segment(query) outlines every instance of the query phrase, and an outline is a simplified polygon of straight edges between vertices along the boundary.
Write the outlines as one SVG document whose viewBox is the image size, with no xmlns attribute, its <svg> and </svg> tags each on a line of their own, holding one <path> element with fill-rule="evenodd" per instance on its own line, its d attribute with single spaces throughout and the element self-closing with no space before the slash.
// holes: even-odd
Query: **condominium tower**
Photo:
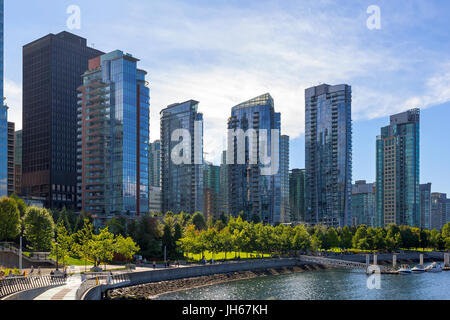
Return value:
<svg viewBox="0 0 450 320">
<path fill-rule="evenodd" d="M 392 223 L 417 227 L 421 227 L 420 198 L 420 189 L 419 185 L 420 173 L 420 109 L 413 109 L 402 113 L 394 115 L 390 117 L 390 125 L 385 127 L 381 128 L 381 135 L 377 137 L 376 148 L 376 211 L 376 225 L 379 227 L 385 227 Z"/>
<path fill-rule="evenodd" d="M 182 211 L 192 214 L 196 212 L 203 212 L 203 143 L 203 114 L 198 112 L 198 108 L 199 102 L 191 100 L 183 103 L 172 104 L 161 111 L 161 164 L 162 210 L 164 212 L 171 211 L 177 214 Z"/>
<path fill-rule="evenodd" d="M 78 129 L 78 168 L 80 173 L 78 188 L 81 199 L 81 209 L 94 216 L 97 225 L 102 225 L 111 217 L 115 215 L 124 215 L 129 219 L 149 212 L 149 88 L 146 79 L 147 72 L 137 68 L 139 60 L 130 55 L 117 50 L 90 60 L 88 69 L 83 75 L 83 85 L 79 88 Z"/>
<path fill-rule="evenodd" d="M 282 222 L 281 207 L 281 185 L 280 162 L 281 158 L 280 149 L 280 113 L 276 113 L 274 107 L 274 101 L 270 94 L 265 94 L 240 104 L 232 108 L 231 116 L 228 121 L 228 128 L 229 132 L 228 139 L 227 162 L 229 194 L 229 213 L 234 216 L 239 216 L 242 212 L 247 220 L 253 220 L 257 219 L 266 223 L 274 224 Z M 264 153 L 271 161 L 265 161 L 262 156 L 261 151 L 268 151 Z M 272 172 L 265 172 L 269 165 Z"/>
<path fill-rule="evenodd" d="M 306 180 L 306 223 L 314 225 L 321 224 L 335 227 L 340 226 L 351 225 L 352 175 L 352 123 L 351 116 L 352 94 L 351 87 L 345 84 L 333 86 L 325 84 L 306 89 L 305 98 L 306 107 L 305 146 Z"/>
<path fill-rule="evenodd" d="M 420 224 L 422 228 L 426 229 L 430 229 L 431 227 L 431 210 L 432 206 L 431 189 L 432 184 L 430 183 L 426 183 L 428 184 L 420 184 L 419 189 L 420 187 L 420 219 L 421 223 Z"/>
<path fill-rule="evenodd" d="M 290 195 L 289 200 L 291 216 L 291 222 L 305 222 L 305 169 L 294 169 L 290 172 L 289 181 L 290 187 L 289 191 Z"/>
</svg>

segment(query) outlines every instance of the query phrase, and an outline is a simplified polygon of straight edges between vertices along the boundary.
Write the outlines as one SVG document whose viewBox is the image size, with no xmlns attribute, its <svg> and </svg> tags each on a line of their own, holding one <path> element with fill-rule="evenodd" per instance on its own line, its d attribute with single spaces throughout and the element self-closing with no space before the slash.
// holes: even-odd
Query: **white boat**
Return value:
<svg viewBox="0 0 450 320">
<path fill-rule="evenodd" d="M 427 272 L 431 272 L 435 273 L 442 272 L 442 268 L 441 265 L 435 262 L 433 262 L 433 263 L 425 268 L 426 273 Z"/>
<path fill-rule="evenodd" d="M 425 271 L 425 269 L 420 265 L 418 265 L 410 270 L 414 273 L 424 273 Z"/>
<path fill-rule="evenodd" d="M 412 272 L 409 266 L 405 265 L 403 265 L 401 269 L 400 269 L 397 271 L 401 274 L 411 274 Z"/>
</svg>

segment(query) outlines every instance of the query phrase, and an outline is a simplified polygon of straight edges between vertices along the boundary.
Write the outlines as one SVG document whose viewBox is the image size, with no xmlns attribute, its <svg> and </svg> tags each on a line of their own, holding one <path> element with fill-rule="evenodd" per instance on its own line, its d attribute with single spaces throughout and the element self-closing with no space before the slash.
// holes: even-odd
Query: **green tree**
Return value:
<svg viewBox="0 0 450 320">
<path fill-rule="evenodd" d="M 326 238 L 327 236 L 327 242 L 330 247 L 331 248 L 335 248 L 339 247 L 340 241 L 338 234 L 335 228 L 332 227 L 327 230 Z"/>
<path fill-rule="evenodd" d="M 445 238 L 449 238 L 450 236 L 450 222 L 447 222 L 444 226 L 442 230 L 442 237 Z"/>
<path fill-rule="evenodd" d="M 350 249 L 352 246 L 352 241 L 353 235 L 351 230 L 348 226 L 344 226 L 344 228 L 342 228 L 340 240 L 341 240 L 340 245 L 341 248 L 345 250 L 346 249 Z"/>
<path fill-rule="evenodd" d="M 99 229 L 99 234 L 94 234 L 91 239 L 89 243 L 90 243 L 90 249 L 94 259 L 96 262 L 96 266 L 103 262 L 106 272 L 106 264 L 112 260 L 116 251 L 114 235 L 108 231 L 108 226 L 103 229 Z"/>
<path fill-rule="evenodd" d="M 294 230 L 295 234 L 292 245 L 294 250 L 299 251 L 305 251 L 311 249 L 311 238 L 306 229 L 303 225 L 298 225 L 300 226 L 296 226 Z"/>
<path fill-rule="evenodd" d="M 26 239 L 29 243 L 29 248 L 34 251 L 50 251 L 52 247 L 52 241 L 54 236 L 55 226 L 52 218 L 48 210 L 40 208 L 33 207 L 29 207 L 24 217 L 24 235 Z"/>
<path fill-rule="evenodd" d="M 19 210 L 16 201 L 10 198 L 3 197 L 0 201 L 0 240 L 6 241 L 8 240 L 12 240 L 18 237 L 20 233 L 21 229 L 20 211 Z"/>
<path fill-rule="evenodd" d="M 354 248 L 357 248 L 363 250 L 369 250 L 369 246 L 370 246 L 367 240 L 367 226 L 365 225 L 361 225 L 357 230 L 353 238 L 352 243 Z"/>
<path fill-rule="evenodd" d="M 192 223 L 196 228 L 197 230 L 201 231 L 206 229 L 206 224 L 205 219 L 202 213 L 198 212 L 194 214 L 192 218 Z"/>
<path fill-rule="evenodd" d="M 436 250 L 440 248 L 442 241 L 443 243 L 442 237 L 440 232 L 435 229 L 434 229 L 430 232 L 430 236 L 429 243 L 432 248 Z"/>
<path fill-rule="evenodd" d="M 80 257 L 84 259 L 85 263 L 85 272 L 88 259 L 90 259 L 93 255 L 91 251 L 91 245 L 90 241 L 92 240 L 93 234 L 93 226 L 90 222 L 89 219 L 85 219 L 82 228 L 73 235 L 74 241 L 72 251 Z"/>
<path fill-rule="evenodd" d="M 74 243 L 73 238 L 68 232 L 62 219 L 56 226 L 56 242 L 52 242 L 52 247 L 51 254 L 57 258 L 58 262 L 62 261 L 64 267 L 66 265 L 66 261 L 70 256 Z"/>
<path fill-rule="evenodd" d="M 166 248 L 168 257 L 173 257 L 176 249 L 175 240 L 173 236 L 173 231 L 172 227 L 168 224 L 165 224 L 163 228 L 162 245 Z"/>
<path fill-rule="evenodd" d="M 109 220 L 107 224 L 109 231 L 115 235 L 120 235 L 124 236 L 126 233 L 126 219 L 123 217 L 118 218 L 114 216 L 114 217 Z"/>
<path fill-rule="evenodd" d="M 14 193 L 9 197 L 14 200 L 16 203 L 20 213 L 20 217 L 22 218 L 25 214 L 26 212 L 27 206 L 23 200 Z"/>
<path fill-rule="evenodd" d="M 133 256 L 141 249 L 139 247 L 130 236 L 126 238 L 121 235 L 118 235 L 115 240 L 115 252 L 126 258 L 128 262 L 129 261 L 132 260 Z"/>
</svg>

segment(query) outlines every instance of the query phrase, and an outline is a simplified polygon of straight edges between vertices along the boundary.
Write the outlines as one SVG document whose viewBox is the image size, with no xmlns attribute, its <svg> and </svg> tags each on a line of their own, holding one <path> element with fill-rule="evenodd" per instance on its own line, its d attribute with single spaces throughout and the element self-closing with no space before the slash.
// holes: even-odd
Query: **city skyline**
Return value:
<svg viewBox="0 0 450 320">
<path fill-rule="evenodd" d="M 280 5 L 266 0 L 264 10 L 251 1 L 241 7 L 237 4 L 219 2 L 213 7 L 201 1 L 191 6 L 178 2 L 155 3 L 151 4 L 131 1 L 130 8 L 149 7 L 152 19 L 147 20 L 134 8 L 122 21 L 136 20 L 138 26 L 144 22 L 161 25 L 147 35 L 149 41 L 133 41 L 139 33 L 132 27 L 112 37 L 106 31 L 106 17 L 123 16 L 122 5 L 106 6 L 104 15 L 93 15 L 95 5 L 81 0 L 81 30 L 67 30 L 87 38 L 89 43 L 108 52 L 123 47 L 141 57 L 144 68 L 152 73 L 151 141 L 158 139 L 159 111 L 173 101 L 182 101 L 192 98 L 202 101 L 202 111 L 205 115 L 205 142 L 206 160 L 219 164 L 221 152 L 216 145 L 226 145 L 223 133 L 227 123 L 223 116 L 233 104 L 266 91 L 270 92 L 278 102 L 278 110 L 285 115 L 282 120 L 285 133 L 291 137 L 291 168 L 304 168 L 303 93 L 305 88 L 318 82 L 337 83 L 350 83 L 354 92 L 354 153 L 353 182 L 362 179 L 375 182 L 375 136 L 390 113 L 400 112 L 416 107 L 421 107 L 423 131 L 421 181 L 433 181 L 433 190 L 450 193 L 450 172 L 439 168 L 445 168 L 445 159 L 450 156 L 450 150 L 439 150 L 431 143 L 436 139 L 450 140 L 450 134 L 435 123 L 445 124 L 444 119 L 450 115 L 449 98 L 448 45 L 439 33 L 427 38 L 426 30 L 407 23 L 408 18 L 431 23 L 435 27 L 447 25 L 447 21 L 435 3 L 421 3 L 416 1 L 400 4 L 380 2 L 383 20 L 382 30 L 368 30 L 366 26 L 368 2 L 364 0 L 350 6 L 328 4 L 333 10 L 322 11 L 328 5 L 322 1 L 307 4 L 303 9 L 293 5 L 291 0 Z M 50 32 L 57 33 L 66 29 L 68 1 L 31 3 L 24 9 L 20 2 L 7 1 L 4 6 L 8 13 L 5 17 L 5 93 L 9 107 L 9 120 L 16 123 L 16 130 L 21 129 L 21 62 L 20 54 L 22 45 L 39 38 Z M 193 26 L 191 16 L 185 23 L 197 37 L 196 46 L 186 40 L 176 42 L 179 36 L 186 36 L 176 19 L 164 22 L 157 15 L 176 6 L 180 7 L 173 14 L 178 17 L 184 11 L 203 18 L 199 25 Z M 262 51 L 250 50 L 258 39 L 259 31 L 266 31 L 265 40 L 271 38 L 279 49 L 274 63 Z M 314 39 L 317 49 L 310 49 L 307 45 L 313 30 L 319 30 L 322 38 L 333 39 L 327 46 Z M 230 17 L 239 23 L 240 37 L 235 28 L 226 31 L 224 13 L 235 13 Z M 301 21 L 291 27 L 283 23 L 286 28 L 286 38 L 277 36 L 281 30 L 275 26 L 282 17 L 292 22 Z M 332 65 L 328 52 L 330 48 L 339 48 L 335 58 L 343 58 L 342 66 Z M 224 48 L 214 37 L 228 41 L 237 36 L 237 44 L 232 48 Z M 346 34 L 343 30 L 351 32 L 344 48 L 340 48 L 338 42 Z M 385 49 L 382 37 L 389 45 L 400 39 L 406 39 L 390 50 Z M 328 19 L 343 27 L 330 30 L 324 22 Z M 273 13 L 267 25 L 261 25 L 260 18 L 267 16 L 270 9 Z M 307 13 L 321 13 L 320 19 L 315 22 L 308 18 Z M 294 35 L 299 37 L 297 45 L 290 46 L 286 40 L 292 39 Z M 212 19 L 208 14 L 217 12 L 223 10 L 217 19 Z M 254 65 L 263 61 L 267 62 L 267 70 Z M 219 91 L 211 83 L 221 83 L 225 89 Z M 25 17 L 19 25 L 15 17 L 19 13 Z M 219 61 L 210 61 L 212 54 L 217 52 Z M 212 67 L 216 62 L 223 72 L 216 72 Z M 241 68 L 251 59 L 256 60 L 246 68 Z M 254 29 L 245 28 L 244 23 L 254 24 Z M 283 79 L 283 86 L 276 82 L 272 78 Z M 202 37 L 210 25 L 216 26 Z M 242 77 L 245 91 L 238 85 Z M 209 58 L 206 62 L 201 59 L 206 53 Z M 373 89 L 369 94 L 360 88 Z M 167 38 L 161 37 L 164 30 L 168 33 Z M 414 53 L 420 53 L 421 59 L 415 58 Z M 406 51 L 408 56 L 399 61 Z M 356 68 L 362 69 L 355 76 Z M 243 37 L 250 41 L 247 46 Z M 361 59 L 354 56 L 357 51 Z"/>
</svg>

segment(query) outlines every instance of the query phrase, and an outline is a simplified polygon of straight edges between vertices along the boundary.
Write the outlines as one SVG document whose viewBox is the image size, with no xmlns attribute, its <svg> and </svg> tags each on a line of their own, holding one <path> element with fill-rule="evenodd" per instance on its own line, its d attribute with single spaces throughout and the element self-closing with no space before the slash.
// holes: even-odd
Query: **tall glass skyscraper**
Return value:
<svg viewBox="0 0 450 320">
<path fill-rule="evenodd" d="M 421 184 L 419 188 L 420 188 L 420 201 L 421 227 L 426 229 L 430 229 L 431 225 L 431 210 L 432 204 L 431 193 L 431 189 L 432 183 L 427 183 L 429 184 Z"/>
<path fill-rule="evenodd" d="M 241 129 L 246 135 L 245 140 L 239 141 L 239 137 L 229 135 L 227 155 L 229 195 L 229 214 L 236 216 L 243 212 L 246 219 L 250 220 L 256 217 L 266 223 L 274 224 L 282 222 L 281 211 L 281 176 L 279 167 L 270 175 L 262 175 L 261 170 L 266 166 L 258 151 L 265 149 L 273 164 L 277 159 L 281 161 L 280 147 L 271 143 L 275 133 L 280 144 L 280 137 L 280 113 L 276 113 L 274 107 L 274 101 L 270 94 L 265 94 L 240 104 L 232 108 L 231 116 L 228 121 L 229 132 L 236 132 Z M 268 136 L 263 146 L 260 139 L 263 134 Z M 257 133 L 254 139 L 250 136 L 251 130 Z M 251 159 L 253 153 L 256 159 Z M 242 157 L 244 161 L 238 161 Z"/>
<path fill-rule="evenodd" d="M 125 215 L 131 218 L 149 212 L 149 140 L 150 94 L 145 71 L 138 69 L 137 64 L 139 60 L 130 55 L 118 50 L 93 59 L 89 61 L 89 70 L 83 74 L 83 84 L 80 88 L 78 115 L 79 124 L 78 131 L 78 167 L 81 172 L 79 183 L 79 191 L 82 199 L 81 208 L 86 212 L 94 215 L 97 225 L 101 225 L 109 218 L 114 215 Z"/>
<path fill-rule="evenodd" d="M 160 140 L 157 140 L 150 144 L 150 152 L 149 156 L 150 156 L 149 162 L 150 168 L 150 186 L 155 187 L 161 187 L 161 144 Z"/>
<path fill-rule="evenodd" d="M 352 122 L 351 117 L 352 95 L 351 87 L 345 84 L 333 86 L 324 84 L 319 86 L 306 89 L 305 101 L 306 105 L 305 147 L 306 179 L 306 222 L 313 225 L 320 224 L 331 226 L 340 226 L 351 225 L 352 175 Z"/>
<path fill-rule="evenodd" d="M 290 174 L 289 182 L 290 186 L 289 192 L 290 194 L 290 199 L 291 221 L 294 222 L 305 222 L 305 169 L 293 169 Z"/>
<path fill-rule="evenodd" d="M 198 108 L 199 102 L 192 100 L 185 102 L 171 105 L 161 111 L 161 171 L 162 193 L 162 212 L 172 211 L 177 214 L 182 211 L 192 214 L 196 212 L 203 212 L 203 193 L 204 189 L 203 174 L 203 114 L 198 112 Z M 180 137 L 175 134 L 181 130 L 189 133 L 189 137 Z M 177 147 L 184 146 L 183 151 L 177 152 Z M 179 157 L 185 159 L 185 161 L 178 162 Z M 172 140 L 175 136 L 176 140 Z"/>
<path fill-rule="evenodd" d="M 4 105 L 4 94 L 3 90 L 4 84 L 4 55 L 3 51 L 4 43 L 4 1 L 0 0 L 0 100 L 0 167 L 0 197 L 7 196 L 8 188 L 8 127 L 7 106 Z"/>
<path fill-rule="evenodd" d="M 375 226 L 375 183 L 366 183 L 366 181 L 356 181 L 356 184 L 353 185 L 352 198 L 352 225 L 356 226 L 365 225 L 371 227 Z"/>
<path fill-rule="evenodd" d="M 219 198 L 221 190 L 220 181 L 220 166 L 216 166 L 209 162 L 205 162 L 204 169 L 204 195 L 203 193 L 204 201 L 204 214 L 206 218 L 212 217 L 216 219 L 220 217 L 218 207 L 219 209 Z"/>
<path fill-rule="evenodd" d="M 421 227 L 420 198 L 420 189 L 419 185 L 420 173 L 420 109 L 413 109 L 402 113 L 394 115 L 390 117 L 390 125 L 385 127 L 381 128 L 381 135 L 377 137 L 376 186 L 376 225 L 380 227 L 387 226 L 392 223 L 417 227 Z"/>
<path fill-rule="evenodd" d="M 439 231 L 441 230 L 447 221 L 447 207 L 448 203 L 447 194 L 441 193 L 432 193 L 431 196 L 432 203 L 431 204 L 431 212 L 430 225 L 430 229 L 435 229 Z"/>
<path fill-rule="evenodd" d="M 62 32 L 57 34 L 51 34 L 23 46 L 23 164 L 22 191 L 24 196 L 44 198 L 44 206 L 49 208 L 60 209 L 64 206 L 68 208 L 76 208 L 77 202 L 77 88 L 82 85 L 82 75 L 88 68 L 88 61 L 104 53 L 87 46 L 86 39 L 68 32 Z"/>
<path fill-rule="evenodd" d="M 291 222 L 291 215 L 289 197 L 290 196 L 289 189 L 290 188 L 289 181 L 290 159 L 290 138 L 286 135 L 282 135 L 280 139 L 280 172 L 281 194 L 281 204 L 280 223 L 286 223 Z"/>
</svg>

